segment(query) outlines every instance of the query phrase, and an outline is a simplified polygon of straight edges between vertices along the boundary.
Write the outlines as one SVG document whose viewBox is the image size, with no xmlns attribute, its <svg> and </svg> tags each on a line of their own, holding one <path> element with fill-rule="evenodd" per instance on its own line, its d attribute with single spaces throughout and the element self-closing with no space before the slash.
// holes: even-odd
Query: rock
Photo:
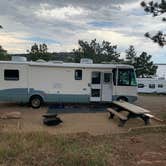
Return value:
<svg viewBox="0 0 166 166">
<path fill-rule="evenodd" d="M 130 139 L 131 143 L 136 144 L 137 143 L 141 143 L 142 141 L 142 139 L 138 137 L 130 137 Z"/>
<path fill-rule="evenodd" d="M 0 114 L 0 119 L 20 119 L 21 117 L 21 113 L 19 112 L 7 112 L 9 113 L 5 113 L 1 115 Z"/>
<path fill-rule="evenodd" d="M 164 154 L 159 152 L 144 152 L 141 157 L 146 160 L 150 160 L 148 161 L 155 160 L 165 160 L 166 158 Z"/>
</svg>

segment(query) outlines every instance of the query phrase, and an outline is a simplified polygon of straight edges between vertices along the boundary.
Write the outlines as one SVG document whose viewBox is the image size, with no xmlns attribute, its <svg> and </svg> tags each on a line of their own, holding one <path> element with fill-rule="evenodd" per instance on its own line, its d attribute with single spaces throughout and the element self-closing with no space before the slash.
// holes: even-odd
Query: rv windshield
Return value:
<svg viewBox="0 0 166 166">
<path fill-rule="evenodd" d="M 137 86 L 136 78 L 135 73 L 136 72 L 132 69 L 119 69 L 118 72 L 118 86 Z"/>
</svg>

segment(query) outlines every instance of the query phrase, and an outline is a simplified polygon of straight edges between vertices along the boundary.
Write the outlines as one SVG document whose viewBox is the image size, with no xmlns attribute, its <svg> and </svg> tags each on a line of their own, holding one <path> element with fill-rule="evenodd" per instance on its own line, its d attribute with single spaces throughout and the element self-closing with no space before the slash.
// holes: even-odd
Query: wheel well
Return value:
<svg viewBox="0 0 166 166">
<path fill-rule="evenodd" d="M 36 97 L 41 99 L 42 102 L 44 102 L 43 97 L 39 95 L 32 95 L 29 100 L 29 102 L 34 98 Z"/>
<path fill-rule="evenodd" d="M 119 100 L 123 100 L 127 102 L 128 102 L 128 98 L 124 96 L 120 96 L 116 99 Z"/>
</svg>

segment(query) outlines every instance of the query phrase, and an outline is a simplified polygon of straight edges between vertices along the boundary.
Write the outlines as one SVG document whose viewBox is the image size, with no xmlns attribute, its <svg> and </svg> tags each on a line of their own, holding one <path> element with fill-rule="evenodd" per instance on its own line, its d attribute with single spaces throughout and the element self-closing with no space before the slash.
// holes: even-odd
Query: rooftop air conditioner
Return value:
<svg viewBox="0 0 166 166">
<path fill-rule="evenodd" d="M 27 60 L 27 58 L 22 56 L 12 56 L 12 59 L 10 60 L 17 62 L 26 62 Z"/>
<path fill-rule="evenodd" d="M 82 58 L 80 62 L 82 64 L 93 64 L 93 60 L 91 59 L 86 58 Z"/>
<path fill-rule="evenodd" d="M 35 62 L 39 62 L 42 63 L 46 62 L 46 61 L 42 59 L 39 59 Z"/>
<path fill-rule="evenodd" d="M 48 62 L 54 63 L 58 63 L 62 64 L 63 62 L 64 61 L 59 61 L 53 60 Z"/>
</svg>

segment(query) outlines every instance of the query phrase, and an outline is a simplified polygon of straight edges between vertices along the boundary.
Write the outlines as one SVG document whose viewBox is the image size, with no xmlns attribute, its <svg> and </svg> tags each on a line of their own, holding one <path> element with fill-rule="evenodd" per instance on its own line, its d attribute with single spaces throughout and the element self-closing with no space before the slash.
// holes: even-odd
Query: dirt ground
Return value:
<svg viewBox="0 0 166 166">
<path fill-rule="evenodd" d="M 118 119 L 110 120 L 108 118 L 108 114 L 106 111 L 102 112 L 92 113 L 63 113 L 58 116 L 63 120 L 63 123 L 57 126 L 48 127 L 42 124 L 42 115 L 48 111 L 46 106 L 36 110 L 31 108 L 27 106 L 19 106 L 18 104 L 4 103 L 0 103 L 0 114 L 7 112 L 17 111 L 21 112 L 21 120 L 10 120 L 6 119 L 4 120 L 0 119 L 0 127 L 1 131 L 46 131 L 52 134 L 72 133 L 87 132 L 93 135 L 120 133 L 128 131 L 131 128 L 144 126 L 144 122 L 140 119 L 133 119 L 129 120 L 123 128 L 118 127 Z M 165 120 L 166 120 L 166 96 L 160 96 L 156 95 L 152 96 L 148 95 L 142 95 L 138 97 L 138 101 L 134 103 L 142 107 L 150 110 L 153 114 Z M 159 125 L 160 123 L 151 120 L 151 125 Z"/>
<path fill-rule="evenodd" d="M 44 126 L 42 122 L 42 115 L 47 112 L 47 106 L 43 107 L 37 110 L 35 110 L 27 106 L 20 106 L 16 104 L 0 103 L 0 114 L 8 112 L 17 111 L 21 112 L 21 120 L 7 120 L 9 119 L 0 120 L 0 131 L 8 131 L 0 135 L 2 137 L 0 143 L 0 164 L 9 165 L 13 162 L 17 162 L 12 165 L 21 165 L 20 162 L 24 165 L 36 165 L 36 161 L 42 156 L 48 160 L 40 160 L 39 165 L 44 165 L 43 162 L 50 163 L 58 166 L 57 161 L 63 159 L 64 163 L 59 165 L 91 165 L 132 166 L 166 166 L 166 129 L 165 124 L 160 124 L 159 122 L 151 121 L 151 126 L 144 126 L 143 120 L 137 119 L 129 120 L 123 128 L 118 127 L 118 119 L 110 120 L 109 121 L 107 112 L 88 113 L 63 113 L 58 116 L 63 120 L 63 123 L 57 126 L 51 127 Z M 137 102 L 135 104 L 147 109 L 151 111 L 152 114 L 166 121 L 166 96 L 150 95 L 140 95 Z M 35 131 L 43 131 L 47 134 L 45 140 L 40 132 Z M 25 136 L 29 133 L 31 138 L 29 141 L 29 136 Z M 59 158 L 53 154 L 59 154 Z M 60 152 L 67 149 L 63 154 Z M 19 131 L 16 135 L 14 131 Z M 54 141 L 54 151 L 52 147 Z M 57 140 L 63 141 L 58 143 Z M 10 152 L 12 148 L 14 152 Z M 26 148 L 31 150 L 26 151 Z M 27 154 L 22 152 L 27 151 Z M 70 164 L 71 158 L 73 159 Z M 33 131 L 34 134 L 30 134 Z M 4 144 L 5 140 L 7 144 Z M 26 141 L 31 143 L 25 143 Z M 32 141 L 34 145 L 31 145 Z M 24 160 L 28 157 L 28 160 Z M 31 164 L 27 164 L 31 161 Z"/>
</svg>

